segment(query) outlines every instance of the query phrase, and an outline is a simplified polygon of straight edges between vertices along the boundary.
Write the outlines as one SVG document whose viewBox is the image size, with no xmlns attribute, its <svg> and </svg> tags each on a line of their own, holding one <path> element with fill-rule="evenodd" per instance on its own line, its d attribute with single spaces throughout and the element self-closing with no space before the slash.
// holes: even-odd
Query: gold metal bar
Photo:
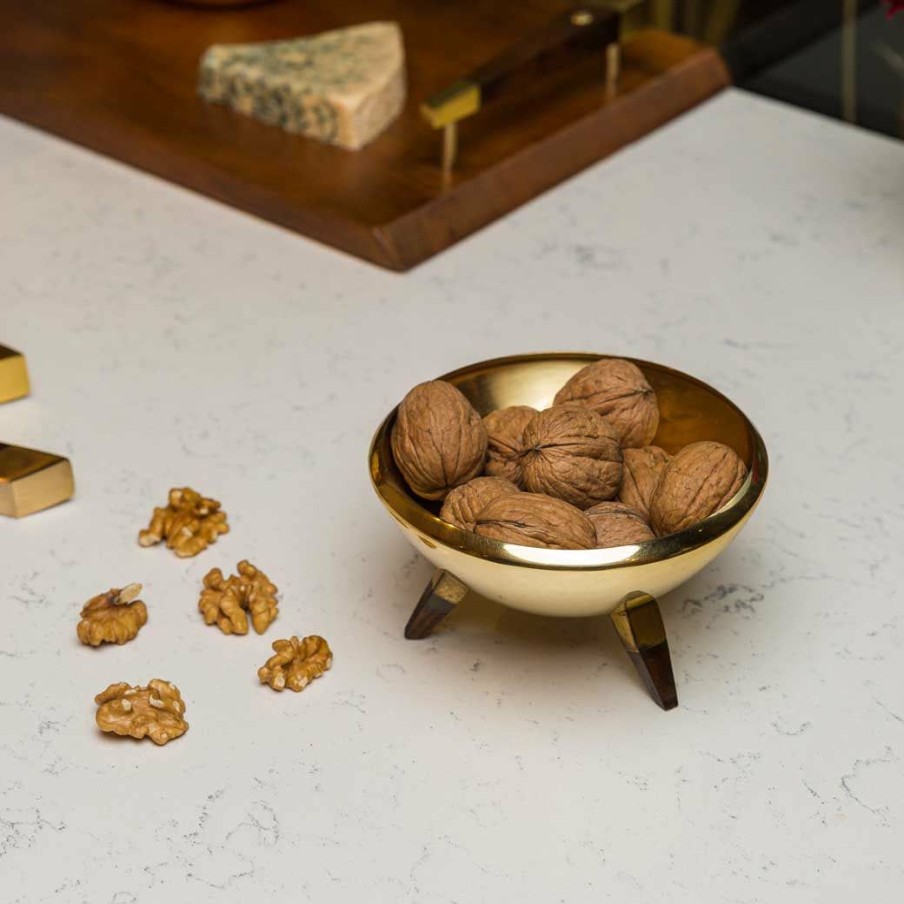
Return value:
<svg viewBox="0 0 904 904">
<path fill-rule="evenodd" d="M 421 105 L 421 113 L 428 123 L 435 129 L 442 128 L 449 124 L 474 114 L 481 108 L 481 91 L 479 85 L 464 78 L 430 98 Z"/>
<path fill-rule="evenodd" d="M 721 0 L 713 4 L 707 16 L 703 29 L 703 41 L 714 46 L 722 45 L 734 27 L 741 7 L 741 0 Z"/>
<path fill-rule="evenodd" d="M 0 345 L 0 403 L 11 401 L 28 395 L 30 391 L 30 386 L 26 362 L 24 357 L 19 351 Z"/>
<path fill-rule="evenodd" d="M 671 30 L 674 22 L 674 0 L 651 0 L 650 7 L 650 26 L 664 30 Z"/>
<path fill-rule="evenodd" d="M 58 504 L 71 498 L 74 493 L 74 480 L 71 465 L 68 459 L 51 453 L 0 443 L 0 515 L 22 517 Z"/>
<path fill-rule="evenodd" d="M 692 37 L 699 38 L 702 31 L 702 0 L 685 0 L 683 7 L 682 25 L 681 30 Z"/>
<path fill-rule="evenodd" d="M 453 169 L 457 158 L 458 142 L 458 129 L 457 122 L 450 122 L 444 126 L 443 131 L 442 160 L 442 168 L 444 175 L 450 175 Z"/>
<path fill-rule="evenodd" d="M 606 47 L 606 94 L 608 100 L 616 97 L 621 67 L 621 45 L 617 42 L 613 42 Z"/>
<path fill-rule="evenodd" d="M 633 32 L 653 26 L 664 28 L 669 27 L 655 22 L 656 12 L 655 3 L 650 0 L 594 0 L 591 6 L 604 8 L 618 13 L 620 17 L 620 38 L 623 39 Z M 671 4 L 671 0 L 666 1 Z"/>
</svg>

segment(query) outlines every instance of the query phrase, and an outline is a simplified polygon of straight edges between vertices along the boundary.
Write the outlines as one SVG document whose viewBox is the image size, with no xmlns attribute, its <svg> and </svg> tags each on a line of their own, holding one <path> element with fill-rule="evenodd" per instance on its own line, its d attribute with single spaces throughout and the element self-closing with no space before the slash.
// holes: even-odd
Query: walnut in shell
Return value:
<svg viewBox="0 0 904 904">
<path fill-rule="evenodd" d="M 102 643 L 123 644 L 135 638 L 141 628 L 147 621 L 147 610 L 143 601 L 136 599 L 142 589 L 142 585 L 135 583 L 120 589 L 112 589 L 89 600 L 81 609 L 81 619 L 77 627 L 78 638 L 84 644 L 97 647 Z"/>
<path fill-rule="evenodd" d="M 524 431 L 525 450 L 522 456 L 524 483 L 528 491 L 550 495 L 583 509 L 613 497 L 621 484 L 623 456 L 615 433 L 605 419 L 589 409 L 568 405 L 548 409 L 537 414 Z"/>
<path fill-rule="evenodd" d="M 624 447 L 640 447 L 650 444 L 657 432 L 659 421 L 659 409 L 655 393 L 639 368 L 630 361 L 616 358 L 603 358 L 583 368 L 571 377 L 554 398 L 556 405 L 568 402 L 579 402 L 606 418 L 616 431 L 620 444 Z"/>
<path fill-rule="evenodd" d="M 416 494 L 426 499 L 442 499 L 455 487 L 465 483 L 482 473 L 487 449 L 487 434 L 479 414 L 457 388 L 444 381 L 432 381 L 420 384 L 410 391 L 399 406 L 391 437 L 393 457 L 408 484 Z"/>
<path fill-rule="evenodd" d="M 717 442 L 705 441 L 691 444 L 680 450 L 664 468 L 651 502 L 650 511 L 652 526 L 659 536 L 682 530 L 700 521 L 719 510 L 737 493 L 746 478 L 747 468 L 739 456 L 730 447 Z"/>
<path fill-rule="evenodd" d="M 440 512 L 440 518 L 453 525 L 467 531 L 473 531 L 478 514 L 489 502 L 498 497 L 520 492 L 519 488 L 511 481 L 498 477 L 478 477 L 461 486 L 455 488 L 447 496 Z"/>
<path fill-rule="evenodd" d="M 623 503 L 615 501 L 605 501 L 586 510 L 585 514 L 593 525 L 596 533 L 596 545 L 600 548 L 605 548 L 636 544 L 653 539 L 655 535 L 643 515 Z"/>
<path fill-rule="evenodd" d="M 523 476 L 521 464 L 521 457 L 524 450 L 523 437 L 526 426 L 537 413 L 537 410 L 529 406 L 512 406 L 496 410 L 482 418 L 488 437 L 488 450 L 485 470 L 488 475 L 504 478 L 523 488 Z"/>
<path fill-rule="evenodd" d="M 657 486 L 663 469 L 671 458 L 669 454 L 657 446 L 647 446 L 640 448 L 628 448 L 623 450 L 624 460 L 623 477 L 618 499 L 641 514 L 645 519 L 649 519 L 649 509 L 652 496 Z"/>
<path fill-rule="evenodd" d="M 593 526 L 583 512 L 568 503 L 544 494 L 528 493 L 518 493 L 499 497 L 490 502 L 479 514 L 474 530 L 478 535 L 503 542 L 535 547 L 559 549 L 590 549 L 596 546 L 596 538 Z"/>
<path fill-rule="evenodd" d="M 321 677 L 324 672 L 332 667 L 333 657 L 330 647 L 323 637 L 312 635 L 299 640 L 298 636 L 276 641 L 271 645 L 275 652 L 259 670 L 258 675 L 260 682 L 269 685 L 273 690 L 281 691 L 287 687 L 296 692 L 302 691 L 312 680 Z"/>
<path fill-rule="evenodd" d="M 102 731 L 140 739 L 148 736 L 156 745 L 162 745 L 184 734 L 190 726 L 184 719 L 185 705 L 177 688 L 171 683 L 158 679 L 152 679 L 146 687 L 132 686 L 124 682 L 113 684 L 94 698 L 97 705 L 96 723 Z"/>
<path fill-rule="evenodd" d="M 206 574 L 203 580 L 204 586 L 199 601 L 199 608 L 207 625 L 216 624 L 224 634 L 248 634 L 248 618 L 246 613 L 250 613 L 253 627 L 261 635 L 278 616 L 277 588 L 263 572 L 244 559 L 237 566 L 238 574 L 225 579 L 220 568 L 214 568 Z"/>
<path fill-rule="evenodd" d="M 167 546 L 179 557 L 195 556 L 217 540 L 218 536 L 229 531 L 226 513 L 221 510 L 219 501 L 205 497 L 188 487 L 170 489 L 167 507 L 156 507 L 148 528 L 139 532 L 139 544 L 143 547 L 153 546 L 165 540 Z"/>
</svg>

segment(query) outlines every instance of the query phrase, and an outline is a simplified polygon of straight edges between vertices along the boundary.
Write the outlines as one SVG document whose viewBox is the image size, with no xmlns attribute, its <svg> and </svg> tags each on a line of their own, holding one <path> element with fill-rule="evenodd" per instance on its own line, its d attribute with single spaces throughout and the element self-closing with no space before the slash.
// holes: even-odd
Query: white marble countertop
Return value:
<svg viewBox="0 0 904 904">
<path fill-rule="evenodd" d="M 0 439 L 71 455 L 79 489 L 74 502 L 21 521 L 0 520 L 0 902 L 114 904 L 286 900 L 320 902 L 814 902 L 898 900 L 904 879 L 904 619 L 900 616 L 904 360 L 904 145 L 732 90 L 404 277 L 379 270 L 20 126 L 0 120 L 0 341 L 27 352 L 34 396 L 0 408 Z M 467 605 L 430 641 L 403 641 L 401 629 L 430 571 L 389 522 L 368 484 L 365 450 L 376 423 L 412 384 L 478 358 L 557 347 L 621 353 L 661 361 L 698 375 L 731 395 L 759 425 L 771 452 L 773 476 L 761 509 L 725 556 L 663 602 L 682 706 L 664 714 L 647 697 L 606 620 L 558 621 Z M 163 748 L 99 735 L 92 697 L 113 681 L 143 682 L 155 676 L 175 681 L 188 701 L 189 734 Z M 282 587 L 281 617 L 265 636 L 227 637 L 202 624 L 196 606 L 201 574 L 248 556 Z M 187 483 L 223 500 L 234 530 L 211 550 L 190 561 L 136 546 L 136 533 L 170 487 Z M 150 623 L 124 648 L 85 649 L 74 636 L 80 603 L 103 589 L 143 581 Z M 322 632 L 335 648 L 335 668 L 301 695 L 271 693 L 255 677 L 275 637 Z"/>
</svg>

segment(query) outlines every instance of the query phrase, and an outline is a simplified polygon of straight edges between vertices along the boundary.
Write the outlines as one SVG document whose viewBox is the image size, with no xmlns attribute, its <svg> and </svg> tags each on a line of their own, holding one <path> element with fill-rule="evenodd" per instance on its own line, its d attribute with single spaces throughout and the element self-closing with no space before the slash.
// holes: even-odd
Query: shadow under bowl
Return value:
<svg viewBox="0 0 904 904">
<path fill-rule="evenodd" d="M 542 615 L 579 617 L 611 613 L 627 595 L 637 591 L 659 597 L 691 578 L 724 550 L 738 534 L 760 500 L 767 479 L 768 457 L 762 438 L 745 414 L 721 393 L 701 381 L 662 365 L 629 358 L 640 368 L 658 396 L 661 419 L 654 443 L 672 454 L 689 443 L 710 439 L 731 446 L 748 466 L 748 477 L 739 491 L 721 510 L 686 530 L 635 545 L 589 550 L 558 550 L 530 547 L 490 540 L 452 526 L 438 518 L 440 503 L 429 503 L 412 494 L 394 461 L 389 440 L 398 409 L 393 409 L 377 429 L 370 448 L 370 473 L 374 489 L 412 546 L 438 568 L 450 572 L 475 593 L 515 609 Z M 541 410 L 550 406 L 557 391 L 578 369 L 605 356 L 580 353 L 544 353 L 501 358 L 471 365 L 437 378 L 455 385 L 482 415 L 510 405 L 528 405 Z"/>
</svg>

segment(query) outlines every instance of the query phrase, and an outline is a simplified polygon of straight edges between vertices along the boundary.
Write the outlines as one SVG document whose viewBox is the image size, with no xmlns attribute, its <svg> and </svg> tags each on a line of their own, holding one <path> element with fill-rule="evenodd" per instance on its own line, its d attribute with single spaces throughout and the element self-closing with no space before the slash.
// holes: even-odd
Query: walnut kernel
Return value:
<svg viewBox="0 0 904 904">
<path fill-rule="evenodd" d="M 312 635 L 299 640 L 297 636 L 273 642 L 272 648 L 275 652 L 258 671 L 258 676 L 261 683 L 268 684 L 273 690 L 281 691 L 287 687 L 296 692 L 302 691 L 311 681 L 322 676 L 324 672 L 332 668 L 333 656 L 327 641 L 323 637 Z"/>
<path fill-rule="evenodd" d="M 488 437 L 488 447 L 485 471 L 487 475 L 505 478 L 523 489 L 523 475 L 521 463 L 521 457 L 524 450 L 523 439 L 524 431 L 527 425 L 537 413 L 536 409 L 528 406 L 518 405 L 496 410 L 485 416 L 483 421 Z"/>
<path fill-rule="evenodd" d="M 216 624 L 224 634 L 248 634 L 248 618 L 246 613 L 250 613 L 253 627 L 261 635 L 278 616 L 277 588 L 264 573 L 244 559 L 237 566 L 238 574 L 225 579 L 220 568 L 211 569 L 203 579 L 204 587 L 199 598 L 199 608 L 207 625 Z"/>
<path fill-rule="evenodd" d="M 479 514 L 475 527 L 475 533 L 486 538 L 519 545 L 560 549 L 594 549 L 596 539 L 594 527 L 581 510 L 563 501 L 544 494 L 518 493 L 495 498 Z"/>
<path fill-rule="evenodd" d="M 582 509 L 611 498 L 616 494 L 622 479 L 622 453 L 615 434 L 606 420 L 591 410 L 568 405 L 551 408 L 537 414 L 525 428 L 522 464 L 525 485 L 528 491 L 554 496 Z"/>
<path fill-rule="evenodd" d="M 226 513 L 220 510 L 220 501 L 204 497 L 189 487 L 170 489 L 167 507 L 156 507 L 148 528 L 139 532 L 139 544 L 144 547 L 156 545 L 162 541 L 180 557 L 195 556 L 217 540 L 218 536 L 229 531 Z"/>
<path fill-rule="evenodd" d="M 77 634 L 81 643 L 97 647 L 102 643 L 123 644 L 135 638 L 141 628 L 147 621 L 147 610 L 144 602 L 136 599 L 142 589 L 142 585 L 135 583 L 120 589 L 112 589 L 89 600 L 81 609 L 81 619 L 77 627 Z"/>
<path fill-rule="evenodd" d="M 557 405 L 567 402 L 580 402 L 607 419 L 616 431 L 620 444 L 624 447 L 641 447 L 651 443 L 658 429 L 659 411 L 655 393 L 639 368 L 630 361 L 614 358 L 603 358 L 583 368 L 571 377 L 554 398 Z"/>
<path fill-rule="evenodd" d="M 606 548 L 636 544 L 655 539 L 655 535 L 646 521 L 643 515 L 623 503 L 614 501 L 605 501 L 586 510 L 585 514 L 593 525 L 596 533 L 597 547 Z"/>
<path fill-rule="evenodd" d="M 623 477 L 618 496 L 619 500 L 643 515 L 645 519 L 649 519 L 649 509 L 652 496 L 657 486 L 663 469 L 671 458 L 669 454 L 657 446 L 646 446 L 641 448 L 628 448 L 623 450 L 624 460 Z"/>
<path fill-rule="evenodd" d="M 440 512 L 440 518 L 453 525 L 467 531 L 473 531 L 478 514 L 489 502 L 498 497 L 520 492 L 519 488 L 511 481 L 498 477 L 478 477 L 452 490 L 446 498 Z"/>
<path fill-rule="evenodd" d="M 155 744 L 162 745 L 184 734 L 190 726 L 184 719 L 185 705 L 177 688 L 171 683 L 158 679 L 152 679 L 146 687 L 132 686 L 124 682 L 113 684 L 94 698 L 97 705 L 96 723 L 102 731 L 140 739 L 148 736 Z"/>
<path fill-rule="evenodd" d="M 747 475 L 746 465 L 732 448 L 717 442 L 705 441 L 691 444 L 680 450 L 664 468 L 652 498 L 650 510 L 652 527 L 660 536 L 685 529 L 714 513 L 727 503 L 739 490 Z"/>
<path fill-rule="evenodd" d="M 457 388 L 444 381 L 432 381 L 420 384 L 410 391 L 399 406 L 391 437 L 393 457 L 408 484 L 416 494 L 426 499 L 442 499 L 455 487 L 467 482 L 482 473 L 487 447 L 487 434 L 479 414 Z"/>
</svg>

